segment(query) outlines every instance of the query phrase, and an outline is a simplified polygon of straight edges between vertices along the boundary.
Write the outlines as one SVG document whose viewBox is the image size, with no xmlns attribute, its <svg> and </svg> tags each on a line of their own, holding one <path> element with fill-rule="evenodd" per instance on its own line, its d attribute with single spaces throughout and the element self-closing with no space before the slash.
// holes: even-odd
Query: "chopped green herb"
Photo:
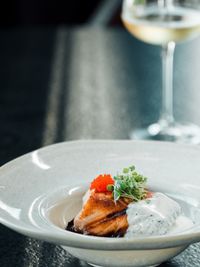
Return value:
<svg viewBox="0 0 200 267">
<path fill-rule="evenodd" d="M 135 167 L 136 166 L 131 166 L 128 168 L 124 168 L 122 174 L 118 174 L 118 175 L 113 177 L 115 181 L 114 185 L 110 185 L 106 188 L 110 191 L 113 191 L 114 200 L 116 201 L 121 197 L 129 198 L 134 201 L 138 201 L 143 199 L 146 197 L 147 193 L 146 184 L 147 178 L 140 174 L 136 172 Z"/>
</svg>

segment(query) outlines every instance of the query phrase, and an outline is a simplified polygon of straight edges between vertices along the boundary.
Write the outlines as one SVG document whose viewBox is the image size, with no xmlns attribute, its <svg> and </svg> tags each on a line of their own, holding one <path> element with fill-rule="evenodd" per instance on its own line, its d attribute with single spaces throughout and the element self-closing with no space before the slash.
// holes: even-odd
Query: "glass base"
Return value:
<svg viewBox="0 0 200 267">
<path fill-rule="evenodd" d="M 196 125 L 190 124 L 182 124 L 174 123 L 167 125 L 163 125 L 163 124 L 159 122 L 157 123 L 152 124 L 146 128 L 138 129 L 132 132 L 130 136 L 131 139 L 156 140 L 164 141 L 168 141 L 186 144 L 200 144 L 200 127 Z"/>
<path fill-rule="evenodd" d="M 96 265 L 91 263 L 87 263 L 90 265 L 94 267 L 103 267 L 105 266 Z M 155 264 L 157 265 L 145 266 L 148 267 L 155 267 L 161 264 Z"/>
</svg>

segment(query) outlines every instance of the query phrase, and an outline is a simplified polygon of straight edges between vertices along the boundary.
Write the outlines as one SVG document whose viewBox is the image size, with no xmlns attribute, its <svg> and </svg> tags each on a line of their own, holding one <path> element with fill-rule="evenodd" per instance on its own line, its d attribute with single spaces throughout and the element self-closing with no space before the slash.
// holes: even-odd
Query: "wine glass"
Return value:
<svg viewBox="0 0 200 267">
<path fill-rule="evenodd" d="M 200 144 L 200 127 L 196 125 L 187 123 L 183 124 L 175 121 L 173 113 L 173 57 L 176 43 L 191 39 L 198 36 L 200 33 L 200 0 L 124 0 L 122 10 L 122 20 L 128 31 L 138 39 L 148 43 L 162 46 L 162 106 L 159 120 L 155 123 L 150 125 L 146 128 L 136 130 L 131 133 L 131 138 L 136 139 L 147 139 L 171 141 L 194 144 Z"/>
</svg>

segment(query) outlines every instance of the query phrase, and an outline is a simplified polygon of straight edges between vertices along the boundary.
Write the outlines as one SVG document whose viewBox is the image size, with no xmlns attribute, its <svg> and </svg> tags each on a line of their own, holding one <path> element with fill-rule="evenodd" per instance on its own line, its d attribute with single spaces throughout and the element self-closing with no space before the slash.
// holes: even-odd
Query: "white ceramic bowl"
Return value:
<svg viewBox="0 0 200 267">
<path fill-rule="evenodd" d="M 0 222 L 8 227 L 28 236 L 48 241 L 62 246 L 73 255 L 94 265 L 109 266 L 148 266 L 157 265 L 173 257 L 185 249 L 191 243 L 200 241 L 200 147 L 181 145 L 164 142 L 126 141 L 78 141 L 62 143 L 43 148 L 23 156 L 1 167 L 0 172 Z M 195 226 L 184 232 L 170 235 L 128 239 L 124 238 L 110 238 L 87 236 L 69 232 L 64 229 L 66 225 L 77 213 L 81 206 L 81 199 L 90 181 L 100 173 L 109 173 L 114 174 L 123 168 L 132 164 L 136 166 L 138 171 L 148 177 L 148 183 L 152 190 L 164 192 L 178 201 L 182 207 L 185 214 L 193 220 Z"/>
</svg>

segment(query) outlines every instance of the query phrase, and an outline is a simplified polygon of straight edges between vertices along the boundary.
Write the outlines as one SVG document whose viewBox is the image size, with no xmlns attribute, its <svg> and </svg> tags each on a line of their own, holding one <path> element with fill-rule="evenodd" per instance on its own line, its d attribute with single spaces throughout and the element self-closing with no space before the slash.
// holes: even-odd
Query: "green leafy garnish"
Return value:
<svg viewBox="0 0 200 267">
<path fill-rule="evenodd" d="M 146 1 L 147 0 L 133 0 L 133 5 L 144 5 Z"/>
<path fill-rule="evenodd" d="M 137 201 L 141 200 L 145 198 L 147 194 L 146 184 L 147 178 L 140 174 L 136 172 L 135 167 L 136 166 L 131 166 L 127 168 L 124 168 L 122 174 L 118 174 L 118 175 L 113 177 L 115 181 L 114 185 L 108 185 L 107 189 L 113 192 L 113 196 L 115 201 L 119 200 L 120 197 L 129 198 L 133 201 Z"/>
</svg>

